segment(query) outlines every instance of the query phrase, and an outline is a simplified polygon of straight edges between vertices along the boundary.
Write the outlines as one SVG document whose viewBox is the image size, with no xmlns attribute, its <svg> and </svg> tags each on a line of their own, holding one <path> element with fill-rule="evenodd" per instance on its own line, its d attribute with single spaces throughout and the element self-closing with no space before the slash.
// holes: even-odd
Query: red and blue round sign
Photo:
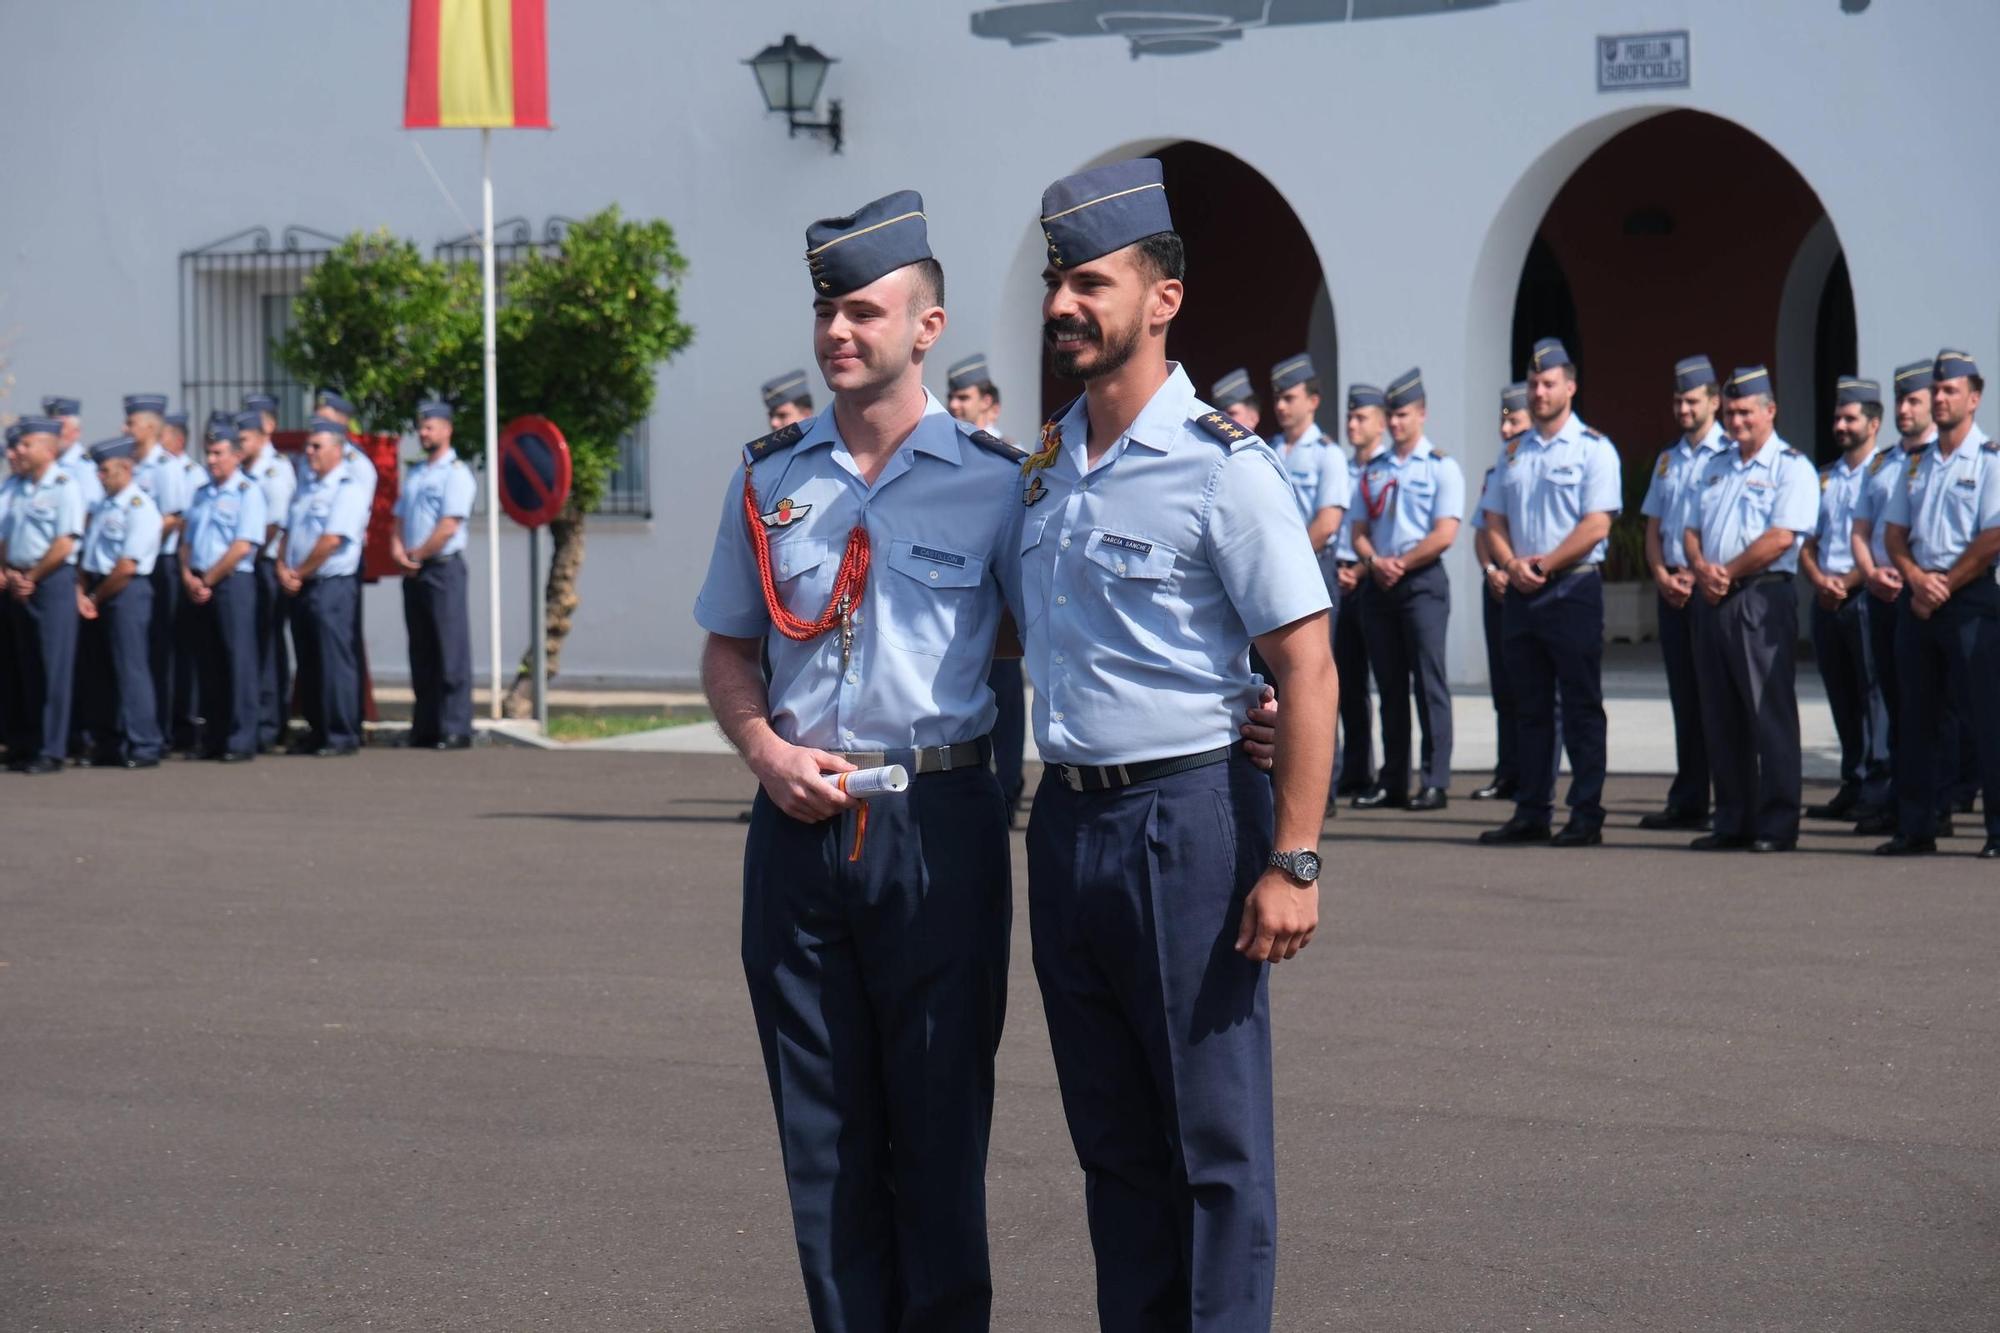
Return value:
<svg viewBox="0 0 2000 1333">
<path fill-rule="evenodd" d="M 509 422 L 498 439 L 500 501 L 503 509 L 515 522 L 529 528 L 547 526 L 561 512 L 569 497 L 572 479 L 572 461 L 566 441 L 554 423 L 539 415 L 527 415 Z"/>
</svg>

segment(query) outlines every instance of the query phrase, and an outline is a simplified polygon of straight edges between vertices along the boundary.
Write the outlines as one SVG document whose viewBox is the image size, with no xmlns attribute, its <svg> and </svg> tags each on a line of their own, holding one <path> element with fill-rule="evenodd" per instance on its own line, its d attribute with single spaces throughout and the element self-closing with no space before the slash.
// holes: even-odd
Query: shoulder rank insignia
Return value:
<svg viewBox="0 0 2000 1333">
<path fill-rule="evenodd" d="M 130 507 L 137 509 L 143 507 L 144 499 L 142 494 L 135 494 L 130 503 Z"/>
<path fill-rule="evenodd" d="M 1881 450 L 1874 458 L 1869 468 L 1868 473 L 1871 477 L 1881 471 L 1890 460 L 1890 450 Z"/>
<path fill-rule="evenodd" d="M 1592 428 L 1584 427 L 1580 433 L 1584 438 L 1594 440 L 1604 440 L 1606 437 L 1600 432 Z"/>
<path fill-rule="evenodd" d="M 236 488 L 239 493 L 246 492 L 250 489 L 250 482 L 246 479 L 240 479 Z"/>
<path fill-rule="evenodd" d="M 967 439 L 981 449 L 1013 463 L 1019 463 L 1029 457 L 1025 451 L 983 430 L 973 430 L 965 433 Z"/>
<path fill-rule="evenodd" d="M 70 484 L 70 477 L 68 473 L 60 470 L 59 469 L 53 479 L 54 485 L 66 485 Z"/>
<path fill-rule="evenodd" d="M 746 456 L 750 462 L 758 461 L 778 450 L 796 443 L 804 434 L 813 417 L 794 422 L 751 442 L 744 447 Z"/>
<path fill-rule="evenodd" d="M 1234 448 L 1258 438 L 1222 412 L 1212 411 L 1195 418 L 1193 424 L 1219 442 Z"/>
<path fill-rule="evenodd" d="M 2000 453 L 2000 442 L 1989 438 L 1982 446 L 1982 451 L 1990 453 Z"/>
<path fill-rule="evenodd" d="M 1783 451 L 1783 456 L 1793 458 L 1803 458 L 1803 455 L 1793 447 L 1787 446 Z"/>
<path fill-rule="evenodd" d="M 788 497 L 779 501 L 775 509 L 768 513 L 760 514 L 760 518 L 766 527 L 784 527 L 804 517 L 814 507 L 810 504 L 800 505 Z"/>
</svg>

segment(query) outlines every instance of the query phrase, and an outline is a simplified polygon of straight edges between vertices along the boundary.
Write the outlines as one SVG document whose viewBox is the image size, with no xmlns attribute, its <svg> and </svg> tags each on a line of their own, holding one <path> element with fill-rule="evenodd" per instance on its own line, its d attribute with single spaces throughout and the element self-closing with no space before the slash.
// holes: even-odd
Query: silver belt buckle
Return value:
<svg viewBox="0 0 2000 1333">
<path fill-rule="evenodd" d="M 934 771 L 942 773 L 953 771 L 953 746 L 948 744 L 937 747 L 936 751 L 938 767 Z"/>
<path fill-rule="evenodd" d="M 1063 782 L 1075 792 L 1083 792 L 1082 769 L 1074 765 L 1062 764 L 1059 768 Z"/>
</svg>

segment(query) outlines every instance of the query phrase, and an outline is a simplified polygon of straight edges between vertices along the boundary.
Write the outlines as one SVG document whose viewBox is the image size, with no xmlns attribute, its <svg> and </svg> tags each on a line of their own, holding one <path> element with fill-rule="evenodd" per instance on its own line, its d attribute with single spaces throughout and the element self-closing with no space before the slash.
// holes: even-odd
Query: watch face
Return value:
<svg viewBox="0 0 2000 1333">
<path fill-rule="evenodd" d="M 1310 851 L 1303 851 L 1298 855 L 1299 869 L 1299 877 L 1308 881 L 1313 881 L 1317 879 L 1321 866 L 1320 858 L 1316 852 Z"/>
</svg>

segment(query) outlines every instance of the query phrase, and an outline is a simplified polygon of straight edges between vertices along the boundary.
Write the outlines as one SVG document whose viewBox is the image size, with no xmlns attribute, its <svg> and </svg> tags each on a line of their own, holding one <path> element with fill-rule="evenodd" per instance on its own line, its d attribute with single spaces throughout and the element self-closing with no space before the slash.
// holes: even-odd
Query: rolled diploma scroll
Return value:
<svg viewBox="0 0 2000 1333">
<path fill-rule="evenodd" d="M 888 765 L 880 767 L 866 768 L 844 773 L 828 773 L 821 776 L 849 797 L 862 798 L 887 793 L 902 793 L 909 787 L 909 774 L 902 765 Z"/>
</svg>

